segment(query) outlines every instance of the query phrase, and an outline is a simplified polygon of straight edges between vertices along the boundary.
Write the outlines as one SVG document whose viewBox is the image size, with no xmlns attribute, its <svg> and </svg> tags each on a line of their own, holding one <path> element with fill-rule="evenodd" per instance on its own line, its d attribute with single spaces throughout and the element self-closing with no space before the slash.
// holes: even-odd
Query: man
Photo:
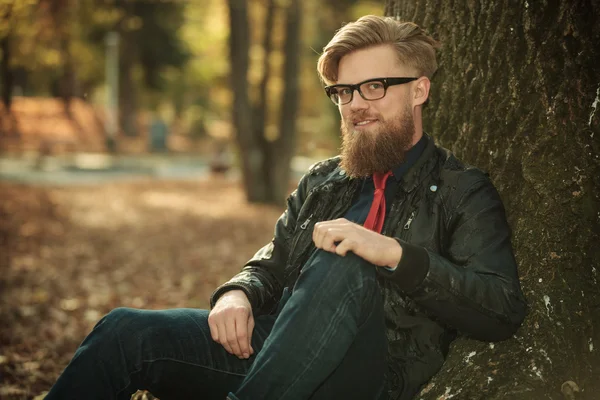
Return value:
<svg viewBox="0 0 600 400">
<path fill-rule="evenodd" d="M 430 79 L 436 69 L 435 50 L 438 44 L 416 25 L 368 15 L 341 28 L 325 48 L 317 66 L 328 96 L 338 106 L 342 119 L 343 144 L 341 156 L 316 164 L 302 179 L 287 201 L 287 208 L 276 224 L 274 238 L 246 264 L 240 273 L 212 293 L 211 311 L 187 309 L 158 311 L 115 309 L 100 321 L 83 343 L 47 398 L 124 398 L 143 387 L 161 398 L 250 399 L 411 399 L 440 368 L 457 333 L 488 341 L 508 339 L 521 325 L 526 308 L 520 286 L 502 202 L 487 176 L 478 169 L 466 166 L 422 132 L 422 109 L 429 96 Z"/>
</svg>

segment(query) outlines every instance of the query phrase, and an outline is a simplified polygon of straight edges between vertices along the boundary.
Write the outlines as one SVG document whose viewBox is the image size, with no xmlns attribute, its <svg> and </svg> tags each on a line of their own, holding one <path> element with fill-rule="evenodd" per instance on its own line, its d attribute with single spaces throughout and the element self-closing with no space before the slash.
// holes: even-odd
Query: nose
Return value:
<svg viewBox="0 0 600 400">
<path fill-rule="evenodd" d="M 351 102 L 349 103 L 352 110 L 366 109 L 369 106 L 367 101 L 362 97 L 358 91 L 359 90 L 355 90 L 353 94 Z"/>
</svg>

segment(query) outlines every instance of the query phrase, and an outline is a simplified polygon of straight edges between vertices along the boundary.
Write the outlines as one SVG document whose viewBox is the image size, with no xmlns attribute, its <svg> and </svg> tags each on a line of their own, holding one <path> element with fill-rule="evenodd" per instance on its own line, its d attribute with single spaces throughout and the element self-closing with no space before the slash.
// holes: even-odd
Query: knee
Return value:
<svg viewBox="0 0 600 400">
<path fill-rule="evenodd" d="M 97 337 L 111 341 L 116 337 L 126 337 L 129 332 L 136 331 L 138 327 L 143 325 L 143 316 L 140 310 L 124 307 L 120 307 L 112 310 L 99 321 L 94 328 L 93 333 L 95 333 Z"/>
<path fill-rule="evenodd" d="M 128 321 L 130 321 L 134 310 L 126 307 L 119 307 L 112 310 L 101 319 L 98 324 L 99 326 L 104 325 L 109 325 L 113 329 L 118 328 Z"/>
<path fill-rule="evenodd" d="M 373 288 L 377 286 L 376 267 L 355 254 L 350 252 L 344 256 L 340 256 L 334 253 L 318 250 L 304 268 L 313 268 L 321 274 L 323 280 L 332 279 L 339 282 L 344 281 L 353 286 L 357 286 L 361 288 Z"/>
</svg>

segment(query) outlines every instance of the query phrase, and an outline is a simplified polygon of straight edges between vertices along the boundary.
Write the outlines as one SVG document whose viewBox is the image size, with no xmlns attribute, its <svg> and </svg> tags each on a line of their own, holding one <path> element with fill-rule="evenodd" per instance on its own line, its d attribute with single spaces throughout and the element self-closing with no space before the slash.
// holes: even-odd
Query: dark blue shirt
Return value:
<svg viewBox="0 0 600 400">
<path fill-rule="evenodd" d="M 419 141 L 410 149 L 406 153 L 405 161 L 392 169 L 393 175 L 387 179 L 385 191 L 386 209 L 386 216 L 389 211 L 400 182 L 403 176 L 418 159 L 427 145 L 424 134 Z M 363 179 L 362 187 L 358 194 L 355 198 L 351 207 L 344 217 L 348 220 L 362 225 L 366 219 L 372 203 L 375 189 L 372 177 L 368 177 Z"/>
</svg>

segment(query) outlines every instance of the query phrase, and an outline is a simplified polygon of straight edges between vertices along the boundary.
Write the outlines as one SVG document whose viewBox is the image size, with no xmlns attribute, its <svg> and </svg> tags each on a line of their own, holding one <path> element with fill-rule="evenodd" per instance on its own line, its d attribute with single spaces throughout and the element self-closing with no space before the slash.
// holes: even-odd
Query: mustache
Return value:
<svg viewBox="0 0 600 400">
<path fill-rule="evenodd" d="M 351 122 L 358 120 L 365 119 L 370 119 L 379 118 L 379 116 L 377 115 L 372 114 L 365 110 L 361 110 L 357 111 L 353 111 L 346 117 L 346 121 Z"/>
</svg>

